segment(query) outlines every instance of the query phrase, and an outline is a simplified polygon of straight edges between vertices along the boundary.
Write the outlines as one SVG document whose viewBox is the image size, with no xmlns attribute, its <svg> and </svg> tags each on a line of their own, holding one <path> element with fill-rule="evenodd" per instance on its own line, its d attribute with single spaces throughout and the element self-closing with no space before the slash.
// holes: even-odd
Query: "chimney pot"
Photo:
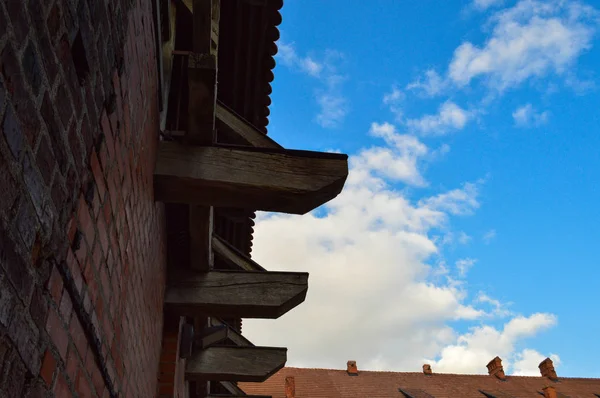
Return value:
<svg viewBox="0 0 600 398">
<path fill-rule="evenodd" d="M 546 377 L 552 381 L 558 381 L 558 378 L 555 369 L 553 365 L 553 361 L 549 358 L 545 358 L 539 365 L 540 372 L 542 377 Z"/>
<path fill-rule="evenodd" d="M 285 378 L 285 397 L 288 398 L 295 398 L 295 379 L 293 376 L 289 376 Z"/>
<path fill-rule="evenodd" d="M 490 361 L 487 365 L 489 375 L 491 375 L 496 377 L 500 380 L 506 380 L 506 376 L 503 369 L 501 357 L 500 359 L 497 355 L 495 358 Z"/>
<path fill-rule="evenodd" d="M 432 369 L 430 365 L 428 364 L 424 364 L 423 367 L 423 373 L 426 375 L 432 375 Z"/>
<path fill-rule="evenodd" d="M 545 398 L 558 398 L 558 396 L 556 390 L 553 386 L 548 386 L 543 388 L 543 393 Z"/>
<path fill-rule="evenodd" d="M 356 361 L 352 360 L 349 360 L 347 363 L 347 373 L 354 376 L 358 375 L 358 371 Z"/>
</svg>

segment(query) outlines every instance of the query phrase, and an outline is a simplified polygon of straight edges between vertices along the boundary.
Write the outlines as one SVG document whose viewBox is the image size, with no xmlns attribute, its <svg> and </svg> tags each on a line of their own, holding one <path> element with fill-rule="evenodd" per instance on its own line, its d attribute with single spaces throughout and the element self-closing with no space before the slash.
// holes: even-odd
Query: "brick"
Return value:
<svg viewBox="0 0 600 398">
<path fill-rule="evenodd" d="M 42 175 L 47 186 L 50 186 L 53 173 L 56 162 L 54 159 L 54 155 L 51 148 L 49 139 L 46 134 L 42 134 L 40 138 L 40 142 L 37 153 L 36 158 L 36 163 Z"/>
<path fill-rule="evenodd" d="M 14 287 L 18 296 L 23 300 L 28 301 L 30 296 L 33 285 L 33 278 L 27 266 L 20 255 L 16 252 L 14 243 L 4 231 L 0 228 L 0 264 L 5 271 L 8 278 Z"/>
<path fill-rule="evenodd" d="M 49 93 L 46 92 L 43 99 L 40 111 L 41 111 L 42 117 L 45 122 L 55 155 L 56 160 L 62 173 L 66 172 L 68 165 L 68 156 L 66 150 L 65 151 L 66 146 L 57 122 L 56 116 Z"/>
<path fill-rule="evenodd" d="M 67 377 L 73 382 L 77 381 L 77 377 L 79 368 L 79 361 L 72 345 L 70 345 L 68 350 L 66 367 L 65 369 Z"/>
<path fill-rule="evenodd" d="M 84 159 L 87 161 L 93 149 L 94 145 L 94 136 L 92 131 L 90 125 L 89 119 L 87 113 L 83 117 L 81 124 L 81 128 L 80 135 L 82 139 L 84 146 Z"/>
<path fill-rule="evenodd" d="M 48 318 L 46 325 L 46 329 L 52 341 L 56 347 L 63 361 L 66 361 L 66 358 L 68 343 L 69 342 L 67 333 L 63 326 L 62 322 L 60 318 L 55 310 L 50 310 Z"/>
<path fill-rule="evenodd" d="M 23 44 L 29 31 L 30 24 L 25 11 L 23 2 L 19 1 L 9 1 L 5 2 L 7 9 L 8 15 L 12 25 L 15 38 L 16 42 Z"/>
<path fill-rule="evenodd" d="M 9 106 L 6 111 L 2 125 L 4 137 L 15 159 L 19 161 L 24 150 L 25 141 L 20 124 L 11 106 Z"/>
<path fill-rule="evenodd" d="M 4 384 L 0 387 L 4 392 L 9 393 L 11 397 L 20 397 L 22 392 L 26 374 L 26 370 L 25 366 L 22 362 L 17 355 L 13 355 L 8 359 L 8 363 L 4 365 L 8 370 L 8 376 Z"/>
<path fill-rule="evenodd" d="M 73 306 L 72 301 L 70 295 L 66 290 L 63 295 L 60 303 L 59 310 L 63 320 L 68 324 L 72 314 Z"/>
<path fill-rule="evenodd" d="M 3 7 L 0 7 L 0 41 L 4 37 L 7 32 L 8 20 L 4 12 Z"/>
<path fill-rule="evenodd" d="M 0 322 L 3 326 L 7 327 L 14 313 L 15 301 L 14 293 L 12 287 L 8 285 L 8 284 L 4 277 L 0 277 Z"/>
<path fill-rule="evenodd" d="M 88 345 L 86 336 L 82 326 L 78 318 L 79 317 L 74 316 L 72 320 L 69 328 L 69 332 L 76 348 L 81 358 L 85 359 L 87 352 L 87 345 Z"/>
<path fill-rule="evenodd" d="M 41 371 L 40 373 L 42 378 L 45 382 L 48 387 L 51 387 L 52 383 L 53 383 L 54 373 L 56 369 L 56 361 L 52 353 L 48 350 L 46 350 L 43 360 L 42 365 Z"/>
<path fill-rule="evenodd" d="M 19 307 L 15 312 L 15 316 L 11 321 L 8 332 L 10 337 L 16 345 L 19 354 L 27 368 L 36 377 L 40 368 L 40 358 L 36 347 L 38 340 L 38 330 L 31 326 L 26 317 L 26 311 Z"/>
<path fill-rule="evenodd" d="M 65 83 L 61 83 L 58 87 L 54 100 L 62 125 L 65 130 L 69 127 L 71 118 L 73 114 L 73 107 L 71 103 L 70 97 Z"/>
<path fill-rule="evenodd" d="M 46 287 L 57 306 L 60 302 L 62 297 L 63 285 L 63 281 L 57 267 L 53 265 Z"/>
<path fill-rule="evenodd" d="M 39 328 L 37 329 L 43 330 L 46 323 L 48 312 L 48 303 L 43 294 L 41 288 L 36 288 L 33 294 L 31 303 L 29 307 L 29 311 L 31 318 L 35 324 Z"/>
<path fill-rule="evenodd" d="M 13 205 L 16 199 L 17 199 L 18 189 L 16 182 L 11 173 L 8 165 L 6 161 L 3 156 L 0 156 L 0 186 L 3 190 L 3 194 L 0 197 L 0 214 L 9 210 Z"/>
<path fill-rule="evenodd" d="M 79 170 L 83 170 L 84 164 L 84 155 L 83 151 L 77 131 L 76 123 L 72 123 L 69 128 L 68 137 L 68 141 L 75 164 L 75 165 Z"/>
<path fill-rule="evenodd" d="M 55 398 L 56 397 L 72 397 L 71 390 L 70 392 L 69 386 L 65 377 L 61 372 L 57 377 L 56 383 L 54 389 Z"/>
<path fill-rule="evenodd" d="M 66 262 L 71 274 L 74 283 L 78 293 L 81 294 L 83 286 L 83 282 L 82 271 L 83 267 L 79 265 L 79 264 L 74 255 L 70 247 L 67 251 L 67 257 Z"/>
<path fill-rule="evenodd" d="M 101 201 L 102 202 L 104 201 L 106 190 L 106 186 L 104 180 L 104 178 L 98 157 L 95 151 L 92 151 L 90 158 L 90 165 Z"/>
<path fill-rule="evenodd" d="M 56 2 L 52 8 L 51 8 L 47 18 L 47 25 L 48 31 L 52 40 L 56 39 L 58 33 L 61 26 L 61 11 L 59 6 L 59 2 Z"/>
<path fill-rule="evenodd" d="M 35 211 L 28 198 L 23 197 L 18 211 L 16 217 L 16 227 L 24 244 L 27 251 L 31 251 L 36 235 L 37 231 L 39 228 Z"/>
<path fill-rule="evenodd" d="M 39 94 L 40 86 L 42 82 L 42 72 L 40 62 L 38 59 L 33 43 L 30 40 L 23 54 L 21 63 L 24 71 L 24 76 L 25 76 L 35 97 Z"/>
<path fill-rule="evenodd" d="M 44 32 L 39 35 L 39 43 L 38 47 L 42 58 L 42 62 L 49 82 L 49 86 L 52 87 L 59 71 L 57 62 L 54 51 L 54 48 L 47 34 Z"/>
<path fill-rule="evenodd" d="M 30 154 L 27 154 L 24 158 L 22 163 L 23 169 L 23 175 L 26 187 L 39 220 L 42 227 L 52 225 L 54 214 L 50 213 L 45 205 L 45 187 L 42 176 L 35 167 L 34 162 Z"/>
<path fill-rule="evenodd" d="M 45 386 L 41 383 L 39 382 L 35 382 L 32 384 L 27 385 L 27 389 L 24 393 L 24 397 L 27 398 L 46 398 L 47 396 L 47 390 Z"/>
<path fill-rule="evenodd" d="M 82 194 L 78 203 L 77 217 L 78 217 L 79 224 L 86 239 L 87 244 L 90 248 L 94 244 L 95 236 L 95 232 L 93 220 L 90 214 L 89 208 Z"/>
</svg>

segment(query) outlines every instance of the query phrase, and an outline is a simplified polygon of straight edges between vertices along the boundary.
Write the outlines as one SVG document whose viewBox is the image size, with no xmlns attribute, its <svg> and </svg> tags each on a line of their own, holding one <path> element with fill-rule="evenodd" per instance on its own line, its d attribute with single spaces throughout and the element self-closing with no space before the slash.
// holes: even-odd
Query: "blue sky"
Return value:
<svg viewBox="0 0 600 398">
<path fill-rule="evenodd" d="M 596 303 L 600 303 L 598 245 L 600 233 L 600 156 L 599 79 L 600 61 L 599 42 L 600 3 L 553 0 L 393 1 L 349 1 L 287 0 L 284 6 L 268 133 L 285 147 L 349 153 L 350 175 L 343 194 L 318 211 L 304 216 L 262 214 L 257 224 L 253 256 L 266 268 L 311 272 L 307 301 L 277 321 L 245 321 L 244 328 L 256 344 L 289 346 L 288 365 L 344 368 L 346 360 L 357 359 L 359 368 L 418 371 L 425 360 L 437 371 L 485 374 L 487 362 L 499 354 L 510 374 L 538 374 L 537 364 L 548 355 L 554 359 L 559 376 L 600 377 L 599 354 L 600 319 Z"/>
</svg>

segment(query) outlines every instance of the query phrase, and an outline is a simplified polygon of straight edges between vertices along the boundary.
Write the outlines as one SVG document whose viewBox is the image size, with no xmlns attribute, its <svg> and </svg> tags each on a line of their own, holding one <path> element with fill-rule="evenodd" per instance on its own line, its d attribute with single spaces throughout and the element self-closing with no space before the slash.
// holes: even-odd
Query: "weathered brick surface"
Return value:
<svg viewBox="0 0 600 398">
<path fill-rule="evenodd" d="M 163 206 L 154 202 L 152 180 L 158 134 L 157 80 L 152 2 L 137 0 L 0 0 L 0 229 L 0 397 L 34 397 L 107 397 L 117 393 L 120 397 L 155 397 L 162 344 L 165 249 Z"/>
</svg>

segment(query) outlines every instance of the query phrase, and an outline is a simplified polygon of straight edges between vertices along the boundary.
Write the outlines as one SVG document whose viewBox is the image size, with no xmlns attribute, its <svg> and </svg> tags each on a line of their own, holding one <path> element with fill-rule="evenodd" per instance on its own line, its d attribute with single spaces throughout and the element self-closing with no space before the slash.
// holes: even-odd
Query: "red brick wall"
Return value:
<svg viewBox="0 0 600 398">
<path fill-rule="evenodd" d="M 150 397 L 155 395 L 161 346 L 165 256 L 164 218 L 162 206 L 153 202 L 152 175 L 158 133 L 157 84 L 152 0 L 0 0 L 0 373 L 0 375 L 0 396 L 16 397 L 69 396 L 77 392 L 80 397 Z"/>
</svg>

